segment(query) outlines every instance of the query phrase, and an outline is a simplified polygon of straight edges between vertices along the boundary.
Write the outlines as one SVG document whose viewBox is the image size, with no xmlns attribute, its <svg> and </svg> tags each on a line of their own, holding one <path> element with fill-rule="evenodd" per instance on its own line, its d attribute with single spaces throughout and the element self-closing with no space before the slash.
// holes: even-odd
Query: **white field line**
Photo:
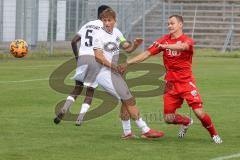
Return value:
<svg viewBox="0 0 240 160">
<path fill-rule="evenodd" d="M 0 81 L 0 84 L 15 83 L 23 83 L 28 82 L 41 81 L 49 80 L 49 78 L 44 78 L 40 79 L 34 79 L 24 80 L 10 81 Z"/>
<path fill-rule="evenodd" d="M 240 157 L 240 153 L 236 153 L 238 154 L 234 154 L 226 156 L 219 157 L 212 159 L 209 160 L 226 160 L 234 158 L 236 158 Z"/>
<path fill-rule="evenodd" d="M 37 66 L 30 66 L 16 67 L 7 67 L 3 66 L 5 67 L 0 67 L 2 69 L 16 69 L 14 70 L 19 69 L 37 69 L 47 67 L 56 67 L 59 65 L 39 65 Z"/>
</svg>

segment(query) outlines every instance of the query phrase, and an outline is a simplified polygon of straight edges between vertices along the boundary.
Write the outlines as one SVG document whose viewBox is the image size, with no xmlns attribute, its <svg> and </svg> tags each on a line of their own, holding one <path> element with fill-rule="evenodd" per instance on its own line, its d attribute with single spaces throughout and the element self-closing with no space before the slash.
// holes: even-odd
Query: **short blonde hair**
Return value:
<svg viewBox="0 0 240 160">
<path fill-rule="evenodd" d="M 116 15 L 115 11 L 110 8 L 109 8 L 105 10 L 100 14 L 100 19 L 106 18 L 110 18 L 110 17 L 114 19 L 115 21 L 116 19 Z"/>
</svg>

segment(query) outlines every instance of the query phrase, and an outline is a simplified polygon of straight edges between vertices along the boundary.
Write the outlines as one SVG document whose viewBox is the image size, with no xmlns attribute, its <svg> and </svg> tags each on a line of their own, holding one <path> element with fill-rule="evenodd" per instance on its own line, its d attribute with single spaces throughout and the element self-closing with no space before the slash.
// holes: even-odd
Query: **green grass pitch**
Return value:
<svg viewBox="0 0 240 160">
<path fill-rule="evenodd" d="M 149 127 L 166 132 L 164 137 L 160 139 L 148 140 L 143 139 L 127 140 L 121 140 L 120 137 L 122 133 L 121 123 L 118 117 L 119 111 L 119 106 L 109 113 L 96 119 L 85 122 L 81 127 L 76 127 L 74 122 L 68 122 L 64 121 L 57 126 L 53 122 L 55 105 L 61 100 L 65 99 L 67 95 L 56 92 L 49 87 L 48 79 L 53 70 L 70 58 L 68 57 L 49 57 L 51 58 L 29 59 L 18 59 L 12 58 L 0 60 L 0 160 L 54 160 L 58 159 L 65 160 L 157 160 L 181 160 L 186 159 L 203 160 L 212 159 L 218 157 L 240 153 L 240 136 L 239 131 L 240 125 L 239 120 L 240 110 L 239 106 L 240 102 L 240 74 L 239 70 L 240 58 L 216 57 L 195 57 L 193 61 L 193 70 L 197 81 L 197 85 L 199 89 L 204 102 L 204 109 L 211 115 L 217 129 L 224 142 L 221 146 L 213 144 L 207 131 L 203 128 L 198 120 L 194 117 L 194 123 L 185 138 L 181 140 L 177 138 L 179 126 L 167 125 L 162 121 L 161 117 L 154 120 L 148 120 Z M 137 98 L 137 103 L 144 117 L 150 114 L 161 115 L 163 107 L 162 95 L 149 98 Z M 72 108 L 72 113 L 78 113 L 82 99 L 79 98 Z M 189 110 L 186 104 L 178 111 L 189 115 Z M 138 136 L 141 132 L 135 127 L 135 123 L 132 122 L 132 129 Z M 149 62 L 160 63 L 159 57 L 149 59 Z M 99 101 L 94 99 L 93 106 L 98 105 Z M 73 84 L 71 80 L 66 80 L 66 83 Z M 147 90 L 149 87 L 141 87 L 142 90 Z"/>
</svg>

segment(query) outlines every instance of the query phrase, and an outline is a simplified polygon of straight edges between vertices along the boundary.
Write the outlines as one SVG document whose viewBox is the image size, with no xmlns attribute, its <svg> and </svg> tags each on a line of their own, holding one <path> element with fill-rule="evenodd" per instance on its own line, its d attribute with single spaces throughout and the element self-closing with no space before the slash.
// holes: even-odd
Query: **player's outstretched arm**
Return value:
<svg viewBox="0 0 240 160">
<path fill-rule="evenodd" d="M 143 43 L 143 39 L 141 38 L 137 38 L 131 43 L 127 41 L 125 41 L 122 43 L 122 47 L 124 50 L 125 51 L 129 53 L 132 52 L 137 48 Z"/>
<path fill-rule="evenodd" d="M 180 44 L 161 44 L 160 43 L 159 48 L 165 49 L 169 49 L 177 51 L 185 51 L 190 49 L 190 45 L 186 43 L 182 43 Z"/>
<path fill-rule="evenodd" d="M 72 50 L 75 56 L 76 60 L 78 59 L 78 48 L 77 44 L 79 40 L 80 42 L 81 38 L 79 35 L 75 35 L 75 36 L 72 40 L 71 42 Z"/>
<path fill-rule="evenodd" d="M 117 66 L 108 61 L 103 54 L 103 51 L 100 49 L 94 49 L 94 52 L 96 61 L 105 66 L 109 68 L 114 71 L 117 71 Z"/>
<path fill-rule="evenodd" d="M 122 74 L 127 70 L 127 66 L 130 65 L 139 63 L 144 61 L 150 57 L 151 55 L 149 51 L 143 51 L 145 52 L 141 53 L 138 55 L 130 59 L 128 59 L 126 63 L 118 65 L 117 68 L 118 72 Z"/>
<path fill-rule="evenodd" d="M 141 53 L 138 55 L 132 58 L 127 60 L 126 64 L 129 65 L 130 65 L 142 62 L 149 58 L 151 55 L 152 54 L 148 51 L 143 51 L 145 52 Z"/>
</svg>

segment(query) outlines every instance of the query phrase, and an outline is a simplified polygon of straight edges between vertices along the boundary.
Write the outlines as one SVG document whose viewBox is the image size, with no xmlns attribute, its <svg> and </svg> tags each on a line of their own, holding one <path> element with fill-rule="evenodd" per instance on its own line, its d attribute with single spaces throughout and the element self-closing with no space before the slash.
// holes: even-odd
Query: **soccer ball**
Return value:
<svg viewBox="0 0 240 160">
<path fill-rule="evenodd" d="M 10 52 L 13 56 L 17 58 L 21 58 L 27 55 L 28 51 L 28 46 L 27 42 L 21 39 L 17 39 L 17 40 L 12 41 L 10 45 L 10 49 L 9 47 Z"/>
</svg>

